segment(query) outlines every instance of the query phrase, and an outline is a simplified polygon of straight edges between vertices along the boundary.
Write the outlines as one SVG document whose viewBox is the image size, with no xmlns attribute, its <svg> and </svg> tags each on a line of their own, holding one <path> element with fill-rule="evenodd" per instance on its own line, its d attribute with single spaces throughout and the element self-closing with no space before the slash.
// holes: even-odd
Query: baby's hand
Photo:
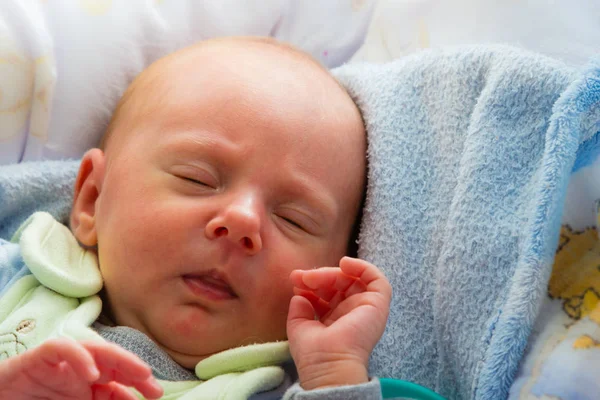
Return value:
<svg viewBox="0 0 600 400">
<path fill-rule="evenodd" d="M 131 385 L 147 398 L 154 399 L 162 396 L 162 389 L 152 376 L 150 368 L 135 355 L 112 343 L 91 341 L 81 342 L 63 338 L 50 340 L 19 355 L 0 362 L 0 399 L 23 400 L 39 399 L 58 400 L 86 400 L 90 399 L 133 400 L 139 399 L 126 387 Z"/>
<path fill-rule="evenodd" d="M 295 295 L 290 302 L 287 326 L 287 331 L 291 353 L 298 370 L 301 386 L 307 390 L 323 387 L 364 383 L 368 381 L 367 367 L 370 354 L 383 333 L 388 316 L 392 290 L 388 280 L 374 265 L 359 259 L 345 257 L 340 260 L 340 268 L 325 267 L 313 270 L 296 270 L 291 273 L 290 279 L 294 286 Z"/>
</svg>

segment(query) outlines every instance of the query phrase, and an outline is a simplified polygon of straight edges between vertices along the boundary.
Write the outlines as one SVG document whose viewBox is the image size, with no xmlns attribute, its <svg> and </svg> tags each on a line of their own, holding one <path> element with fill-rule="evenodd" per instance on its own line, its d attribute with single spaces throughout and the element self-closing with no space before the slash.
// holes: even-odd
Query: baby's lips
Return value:
<svg viewBox="0 0 600 400">
<path fill-rule="evenodd" d="M 221 289 L 221 290 L 229 292 L 232 296 L 237 297 L 237 296 L 233 289 L 229 283 L 219 278 L 216 278 L 212 276 L 205 276 L 201 278 L 209 284 Z"/>
<path fill-rule="evenodd" d="M 182 277 L 190 289 L 199 296 L 207 296 L 215 300 L 225 300 L 234 299 L 238 297 L 234 290 L 226 281 L 204 274 L 197 275 L 189 274 Z"/>
</svg>

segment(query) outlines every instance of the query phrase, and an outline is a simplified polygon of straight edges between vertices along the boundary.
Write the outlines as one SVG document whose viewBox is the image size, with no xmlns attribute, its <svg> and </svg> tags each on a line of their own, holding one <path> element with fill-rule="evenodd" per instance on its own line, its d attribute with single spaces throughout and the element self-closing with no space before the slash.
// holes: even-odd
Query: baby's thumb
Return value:
<svg viewBox="0 0 600 400">
<path fill-rule="evenodd" d="M 298 324 L 301 324 L 308 320 L 315 320 L 315 311 L 310 301 L 304 297 L 300 295 L 294 295 L 290 302 L 288 315 L 287 322 L 287 328 L 288 334 L 295 329 Z"/>
</svg>

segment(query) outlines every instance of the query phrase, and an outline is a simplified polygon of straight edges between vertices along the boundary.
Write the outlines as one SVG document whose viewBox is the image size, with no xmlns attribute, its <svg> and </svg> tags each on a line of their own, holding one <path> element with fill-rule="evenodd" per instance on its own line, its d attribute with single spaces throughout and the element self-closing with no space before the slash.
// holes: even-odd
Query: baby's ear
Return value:
<svg viewBox="0 0 600 400">
<path fill-rule="evenodd" d="M 72 211 L 70 217 L 70 226 L 73 233 L 79 242 L 85 246 L 94 246 L 97 244 L 96 221 L 96 202 L 101 192 L 105 169 L 105 156 L 102 150 L 98 149 L 91 149 L 83 156 L 76 181 L 75 188 Z"/>
</svg>

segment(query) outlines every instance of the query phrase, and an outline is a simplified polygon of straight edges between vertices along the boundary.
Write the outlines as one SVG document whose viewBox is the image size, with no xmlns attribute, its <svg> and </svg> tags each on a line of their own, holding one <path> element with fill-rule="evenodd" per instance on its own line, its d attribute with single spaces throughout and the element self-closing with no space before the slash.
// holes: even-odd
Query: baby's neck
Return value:
<svg viewBox="0 0 600 400">
<path fill-rule="evenodd" d="M 150 366 L 156 378 L 171 381 L 189 381 L 198 379 L 194 372 L 181 366 L 166 352 L 162 349 L 147 336 L 141 332 L 132 328 L 121 326 L 104 325 L 99 318 L 93 325 L 93 329 L 102 337 L 106 340 L 116 344 L 125 349 L 135 354 Z"/>
</svg>

